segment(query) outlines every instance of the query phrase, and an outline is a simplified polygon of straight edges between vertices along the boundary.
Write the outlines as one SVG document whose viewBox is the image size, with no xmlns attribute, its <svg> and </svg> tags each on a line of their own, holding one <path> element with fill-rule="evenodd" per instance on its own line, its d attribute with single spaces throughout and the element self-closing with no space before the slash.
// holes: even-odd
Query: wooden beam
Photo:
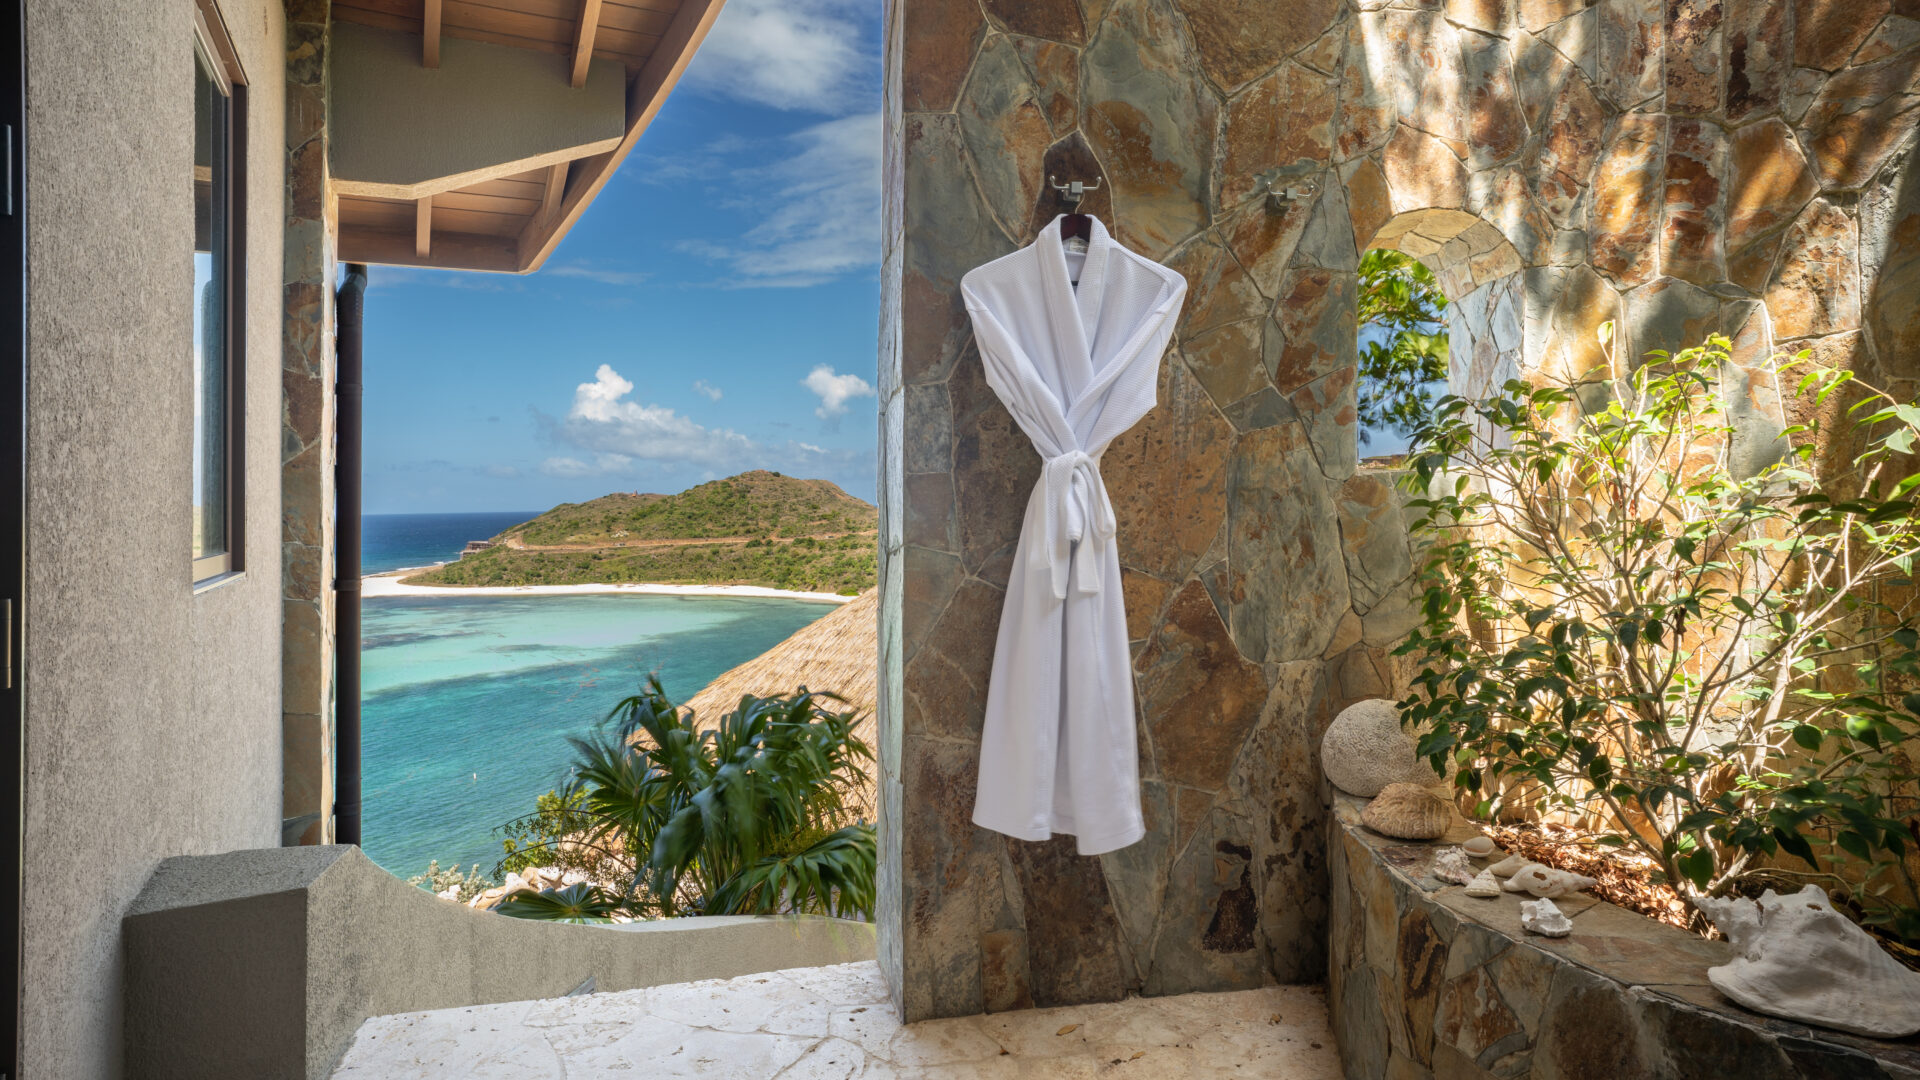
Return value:
<svg viewBox="0 0 1920 1080">
<path fill-rule="evenodd" d="M 429 69 L 437 69 L 440 64 L 441 30 L 442 18 L 442 0 L 423 0 L 423 45 L 422 60 L 423 66 Z"/>
<path fill-rule="evenodd" d="M 565 190 L 569 169 L 569 163 L 564 162 L 553 165 L 549 168 L 541 206 L 537 216 L 539 220 L 552 220 L 558 212 Z"/>
<path fill-rule="evenodd" d="M 406 230 L 379 229 L 356 226 L 342 226 L 338 234 L 337 247 L 339 261 L 401 266 L 430 267 L 513 274 L 518 272 L 520 262 L 513 237 L 471 235 L 443 232 L 437 238 L 430 258 L 417 255 L 413 236 Z"/>
<path fill-rule="evenodd" d="M 340 194 L 412 201 L 427 196 L 465 188 L 483 182 L 546 169 L 553 165 L 596 154 L 603 154 L 617 148 L 624 136 L 564 148 L 518 160 L 498 163 L 482 168 L 435 178 L 416 184 L 392 184 L 330 178 L 330 189 Z"/>
<path fill-rule="evenodd" d="M 415 252 L 418 257 L 424 259 L 430 256 L 432 231 L 432 214 L 433 196 L 428 196 L 416 201 Z"/>
<path fill-rule="evenodd" d="M 572 60 L 570 86 L 577 89 L 584 86 L 593 56 L 594 42 L 598 27 L 601 5 L 601 0 L 582 0 Z"/>
<path fill-rule="evenodd" d="M 628 86 L 628 133 L 614 149 L 576 162 L 585 175 L 572 182 L 559 214 L 547 222 L 536 217 L 520 235 L 518 246 L 522 274 L 537 270 L 634 147 L 671 92 L 720 13 L 725 0 L 684 0 L 651 56 Z"/>
</svg>

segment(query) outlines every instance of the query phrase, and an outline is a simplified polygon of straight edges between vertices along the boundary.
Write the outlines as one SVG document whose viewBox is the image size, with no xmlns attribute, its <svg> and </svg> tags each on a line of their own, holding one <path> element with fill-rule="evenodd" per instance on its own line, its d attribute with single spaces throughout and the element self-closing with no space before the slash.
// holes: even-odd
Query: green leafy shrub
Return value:
<svg viewBox="0 0 1920 1080">
<path fill-rule="evenodd" d="M 747 698 L 706 731 L 669 700 L 654 677 L 642 692 L 621 702 L 609 716 L 609 729 L 594 738 L 571 740 L 577 754 L 569 787 L 543 798 L 536 813 L 508 825 L 508 855 L 500 870 L 535 865 L 630 867 L 623 889 L 600 888 L 498 909 L 519 917 L 580 919 L 718 914 L 812 913 L 871 918 L 875 899 L 876 842 L 873 825 L 857 819 L 855 807 L 873 751 L 852 732 L 858 715 L 832 707 L 838 698 L 802 689 L 791 697 Z"/>
<path fill-rule="evenodd" d="M 1637 370 L 1604 369 L 1581 381 L 1536 387 L 1512 381 L 1492 400 L 1441 399 L 1409 462 L 1417 535 L 1425 539 L 1423 623 L 1400 649 L 1420 666 L 1402 716 L 1435 766 L 1452 766 L 1457 786 L 1487 815 L 1557 814 L 1652 857 L 1684 897 L 1726 893 L 1753 878 L 1818 878 L 1848 891 L 1869 922 L 1908 940 L 1920 939 L 1920 896 L 1907 857 L 1915 842 L 1913 737 L 1919 725 L 1911 567 L 1920 542 L 1910 458 L 1920 427 L 1920 409 L 1800 358 L 1788 412 L 1837 415 L 1837 423 L 1788 427 L 1773 463 L 1758 468 L 1723 403 L 1773 373 L 1730 373 L 1730 342 L 1718 337 L 1672 357 L 1656 352 Z"/>
<path fill-rule="evenodd" d="M 1448 378 L 1448 336 L 1441 324 L 1448 302 L 1431 271 L 1416 259 L 1398 251 L 1375 248 L 1363 253 L 1358 272 L 1358 324 L 1361 337 L 1358 360 L 1357 426 L 1363 446 L 1369 441 L 1368 433 L 1388 429 L 1407 436 L 1422 426 L 1434 398 L 1430 386 Z"/>
</svg>

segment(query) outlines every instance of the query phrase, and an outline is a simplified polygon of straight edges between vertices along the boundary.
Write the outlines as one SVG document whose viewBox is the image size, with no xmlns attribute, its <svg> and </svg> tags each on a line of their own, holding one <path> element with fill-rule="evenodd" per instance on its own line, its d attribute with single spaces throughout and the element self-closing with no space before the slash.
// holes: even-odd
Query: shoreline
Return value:
<svg viewBox="0 0 1920 1080">
<path fill-rule="evenodd" d="M 484 586 L 427 586 L 406 584 L 400 580 L 403 576 L 433 567 L 412 567 L 361 577 L 362 598 L 403 597 L 516 596 L 617 594 L 800 600 L 809 602 L 843 604 L 856 598 L 832 593 L 794 591 L 743 585 L 684 585 L 641 583 L 593 583 L 562 585 Z"/>
</svg>

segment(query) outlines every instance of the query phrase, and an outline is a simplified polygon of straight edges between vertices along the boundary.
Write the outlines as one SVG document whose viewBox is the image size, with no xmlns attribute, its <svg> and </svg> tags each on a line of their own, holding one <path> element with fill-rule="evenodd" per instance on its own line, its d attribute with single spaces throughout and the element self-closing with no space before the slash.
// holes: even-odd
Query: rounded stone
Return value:
<svg viewBox="0 0 1920 1080">
<path fill-rule="evenodd" d="M 1402 730 L 1397 706 L 1389 699 L 1366 699 L 1347 707 L 1332 722 L 1322 739 L 1322 766 L 1327 779 L 1340 791 L 1360 797 L 1374 797 L 1390 784 L 1411 781 L 1432 784 L 1435 775 L 1416 758 L 1414 741 Z"/>
</svg>

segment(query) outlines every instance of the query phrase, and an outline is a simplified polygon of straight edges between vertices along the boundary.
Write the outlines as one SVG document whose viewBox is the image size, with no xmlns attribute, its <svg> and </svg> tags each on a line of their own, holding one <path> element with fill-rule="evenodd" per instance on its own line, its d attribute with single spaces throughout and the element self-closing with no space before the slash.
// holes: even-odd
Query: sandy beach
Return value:
<svg viewBox="0 0 1920 1080">
<path fill-rule="evenodd" d="M 416 567 L 363 577 L 361 595 L 367 598 L 390 597 L 524 596 L 628 593 L 656 595 L 789 599 L 838 604 L 848 603 L 856 597 L 827 593 L 783 590 L 753 586 L 720 586 L 653 584 L 590 584 L 518 586 L 424 586 L 402 583 L 401 578 L 430 567 Z"/>
</svg>

